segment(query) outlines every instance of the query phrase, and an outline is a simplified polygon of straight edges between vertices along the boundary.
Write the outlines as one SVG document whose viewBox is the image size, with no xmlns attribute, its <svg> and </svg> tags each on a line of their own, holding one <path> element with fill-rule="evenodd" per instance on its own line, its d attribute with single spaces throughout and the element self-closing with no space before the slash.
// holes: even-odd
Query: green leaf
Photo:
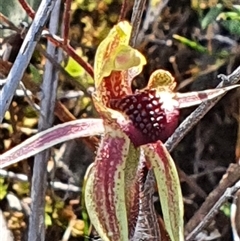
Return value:
<svg viewBox="0 0 240 241">
<path fill-rule="evenodd" d="M 52 199 L 48 196 L 46 196 L 45 201 L 45 212 L 48 213 L 52 213 L 53 211 L 53 204 Z"/>
<path fill-rule="evenodd" d="M 175 35 L 174 33 L 173 38 L 177 40 L 183 44 L 187 46 L 192 48 L 193 49 L 202 53 L 206 53 L 208 52 L 206 47 L 204 47 L 196 42 L 188 39 L 184 37 L 180 36 L 176 34 Z"/>
<path fill-rule="evenodd" d="M 51 216 L 47 213 L 45 211 L 45 223 L 46 227 L 51 226 L 52 225 L 52 221 Z"/>
<path fill-rule="evenodd" d="M 238 20 L 225 20 L 227 21 L 222 21 L 221 24 L 224 28 L 228 30 L 231 34 L 235 35 L 240 36 L 240 21 Z"/>
<path fill-rule="evenodd" d="M 240 13 L 236 12 L 222 12 L 224 13 L 220 13 L 217 18 L 218 22 L 220 20 L 228 20 L 226 19 L 233 20 L 238 20 L 239 22 L 240 18 Z"/>
<path fill-rule="evenodd" d="M 79 77 L 85 73 L 85 72 L 84 68 L 80 65 L 71 57 L 69 57 L 67 64 L 65 68 L 66 71 L 73 77 Z M 79 47 L 76 51 L 79 56 L 82 56 L 82 51 Z"/>
<path fill-rule="evenodd" d="M 225 204 L 221 206 L 220 210 L 226 215 L 224 216 L 230 217 L 231 213 L 231 204 L 229 203 L 225 203 Z"/>
<path fill-rule="evenodd" d="M 210 24 L 214 22 L 219 14 L 221 13 L 223 9 L 223 5 L 221 4 L 217 4 L 216 6 L 211 8 L 203 19 L 201 23 L 202 30 L 203 29 L 204 29 Z"/>
<path fill-rule="evenodd" d="M 17 182 L 13 185 L 13 189 L 17 192 L 17 194 L 21 196 L 24 195 L 29 195 L 30 191 L 30 186 L 29 182 Z"/>
<path fill-rule="evenodd" d="M 155 175 L 157 183 L 163 215 L 165 226 L 168 233 L 172 241 L 184 241 L 183 228 L 183 202 L 180 183 L 177 171 L 173 160 L 163 144 L 159 141 L 153 144 L 149 144 L 142 147 L 144 151 L 146 158 L 147 162 L 150 163 Z"/>
<path fill-rule="evenodd" d="M 8 184 L 4 184 L 5 180 L 4 178 L 0 178 L 0 200 L 2 200 L 7 194 Z"/>
<path fill-rule="evenodd" d="M 40 73 L 39 74 L 39 70 L 33 65 L 31 64 L 29 65 L 30 71 L 33 76 L 32 80 L 36 83 L 39 84 L 42 82 L 42 77 Z"/>
</svg>

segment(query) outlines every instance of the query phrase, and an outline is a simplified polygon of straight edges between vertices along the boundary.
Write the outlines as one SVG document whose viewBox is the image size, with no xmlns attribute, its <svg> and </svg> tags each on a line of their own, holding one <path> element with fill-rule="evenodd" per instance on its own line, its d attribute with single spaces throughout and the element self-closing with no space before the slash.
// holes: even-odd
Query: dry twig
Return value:
<svg viewBox="0 0 240 241">
<path fill-rule="evenodd" d="M 232 198 L 235 193 L 240 189 L 240 181 L 239 181 L 232 187 L 230 187 L 226 189 L 226 190 L 207 214 L 208 215 L 204 216 L 202 220 L 192 232 L 187 236 L 186 241 L 193 241 L 198 234 L 206 227 L 215 216 L 220 208 L 228 199 Z"/>
<path fill-rule="evenodd" d="M 121 9 L 120 15 L 118 20 L 119 22 L 124 20 L 126 16 L 126 14 L 128 7 L 128 2 L 130 1 L 124 0 L 123 1 Z"/>
<path fill-rule="evenodd" d="M 32 211 L 30 215 L 29 227 L 28 236 L 28 240 L 35 241 L 45 241 L 45 221 L 44 223 L 45 215 L 45 195 L 47 184 L 47 165 L 50 155 L 50 150 L 45 150 L 35 156 L 34 161 L 33 175 L 32 179 L 31 196 L 32 201 L 31 206 Z M 58 81 L 58 73 L 50 61 L 46 61 L 45 69 L 42 87 L 41 110 L 38 127 L 38 130 L 41 131 L 45 130 L 52 126 L 54 118 L 54 109 L 56 97 L 56 93 Z M 57 0 L 54 8 L 51 14 L 50 23 L 50 31 L 54 33 L 58 30 L 61 0 Z M 56 54 L 56 48 L 52 43 L 48 42 L 47 51 L 50 55 L 55 56 Z"/>
<path fill-rule="evenodd" d="M 51 183 L 50 181 L 51 188 L 53 188 L 55 190 L 61 190 L 67 192 L 75 192 L 80 193 L 81 189 L 79 187 L 72 184 L 68 184 L 57 181 L 52 181 Z M 1 169 L 0 170 L 0 177 L 16 180 L 22 182 L 29 182 L 29 180 L 28 176 L 23 174 L 11 172 L 12 171 L 8 171 Z"/>
<path fill-rule="evenodd" d="M 0 123 L 1 123 L 7 110 L 8 109 L 14 94 L 24 73 L 26 68 L 29 63 L 37 43 L 40 38 L 40 34 L 54 6 L 56 0 L 43 0 L 40 5 L 33 22 L 24 40 L 20 50 L 16 59 L 8 75 L 6 83 L 3 88 L 0 94 Z"/>
<path fill-rule="evenodd" d="M 226 173 L 223 177 L 219 184 L 219 186 L 214 189 L 209 195 L 201 207 L 189 221 L 186 225 L 185 228 L 187 234 L 189 234 L 187 238 L 188 241 L 192 240 L 204 227 L 207 219 L 207 222 L 211 221 L 214 216 L 213 214 L 212 216 L 214 209 L 216 214 L 217 210 L 216 207 L 216 203 L 218 203 L 222 196 L 226 196 L 225 192 L 229 193 L 227 192 L 228 188 L 235 184 L 240 178 L 240 166 L 237 164 L 231 164 L 228 169 Z"/>
<path fill-rule="evenodd" d="M 71 57 L 82 66 L 89 75 L 93 78 L 94 76 L 93 70 L 92 66 L 81 58 L 69 44 L 66 38 L 66 35 L 68 35 L 68 27 L 69 23 L 66 23 L 66 25 L 64 28 L 64 39 L 61 38 L 56 36 L 48 31 L 49 30 L 45 30 L 45 37 L 46 37 L 56 46 L 61 48 Z M 34 20 L 35 14 L 34 12 L 28 3 L 24 0 L 19 0 L 23 8 L 29 16 Z M 70 6 L 71 0 L 66 0 L 67 2 L 66 1 L 67 6 L 66 6 L 65 10 L 69 10 L 70 8 Z M 67 21 L 69 21 L 69 12 L 63 15 L 67 18 Z"/>
<path fill-rule="evenodd" d="M 66 45 L 68 44 L 68 39 L 70 23 L 70 16 L 71 4 L 72 0 L 65 0 L 64 7 L 63 25 L 63 44 Z"/>
<path fill-rule="evenodd" d="M 139 30 L 142 17 L 143 12 L 145 7 L 146 1 L 147 0 L 135 0 L 134 3 L 132 17 L 131 16 L 132 31 L 130 40 L 130 44 L 133 48 L 136 44 L 136 42 Z"/>
<path fill-rule="evenodd" d="M 24 10 L 26 11 L 27 15 L 33 19 L 34 19 L 35 15 L 35 12 L 34 11 L 28 3 L 24 0 L 18 0 Z"/>
</svg>

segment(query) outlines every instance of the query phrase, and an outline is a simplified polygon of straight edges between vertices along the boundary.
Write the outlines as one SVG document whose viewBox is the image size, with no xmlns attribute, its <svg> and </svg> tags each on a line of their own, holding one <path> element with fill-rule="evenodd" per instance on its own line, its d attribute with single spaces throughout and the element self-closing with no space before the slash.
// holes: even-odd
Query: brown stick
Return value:
<svg viewBox="0 0 240 241">
<path fill-rule="evenodd" d="M 21 32 L 19 28 L 18 30 L 18 27 L 17 27 L 10 21 L 8 17 L 7 17 L 1 13 L 0 14 L 0 20 L 5 21 L 3 22 L 7 23 L 10 28 L 18 33 L 20 33 Z"/>
<path fill-rule="evenodd" d="M 47 186 L 47 164 L 50 157 L 50 151 L 49 149 L 35 155 L 34 160 L 33 173 L 31 185 L 31 213 L 29 219 L 28 240 L 35 241 L 45 241 L 45 232 L 46 230 L 44 220 L 45 214 L 44 210 L 45 204 L 45 198 Z M 41 107 L 38 125 L 38 130 L 41 131 L 45 130 L 51 127 L 53 123 L 54 119 L 54 109 L 56 98 L 57 89 L 58 81 L 58 72 L 53 66 L 50 61 L 47 61 L 45 65 L 45 71 L 43 77 L 42 90 L 41 103 Z M 54 6 L 50 16 L 50 31 L 54 33 L 57 32 L 60 13 L 61 0 L 57 0 Z M 47 51 L 50 55 L 54 56 L 56 52 L 55 46 L 48 42 L 47 47 Z M 44 2 L 42 0 L 42 5 Z"/>
<path fill-rule="evenodd" d="M 145 7 L 146 1 L 147 0 L 135 0 L 134 3 L 132 16 L 131 21 L 132 27 L 132 31 L 130 41 L 130 46 L 134 47 L 136 44 L 136 42 L 140 26 L 142 15 Z"/>
<path fill-rule="evenodd" d="M 123 1 L 120 14 L 118 21 L 119 22 L 125 19 L 127 10 L 128 8 L 128 1 L 127 0 L 123 0 Z"/>
<path fill-rule="evenodd" d="M 34 19 L 35 15 L 35 12 L 28 3 L 24 0 L 18 0 L 24 10 L 26 11 L 27 15 L 33 19 Z"/>
<path fill-rule="evenodd" d="M 93 69 L 91 65 L 83 60 L 68 43 L 66 44 L 67 39 L 63 39 L 58 37 L 57 38 L 53 35 L 51 35 L 47 30 L 48 34 L 45 35 L 54 45 L 61 48 L 70 56 L 83 67 L 88 74 L 93 78 L 94 76 Z M 35 13 L 34 11 L 28 3 L 24 0 L 19 0 L 19 2 L 28 15 L 33 19 L 35 15 Z M 64 32 L 64 38 L 67 34 L 68 36 L 68 32 Z M 67 0 L 67 4 L 69 5 L 71 1 L 69 0 Z M 64 31 L 68 31 L 68 27 L 64 28 L 67 29 Z M 64 14 L 64 16 L 68 14 L 68 13 Z M 69 6 L 66 7 L 69 8 Z"/>
<path fill-rule="evenodd" d="M 230 164 L 229 168 L 227 169 L 226 173 L 222 178 L 222 179 L 219 184 L 209 195 L 198 211 L 195 214 L 189 221 L 186 225 L 185 227 L 185 231 L 186 235 L 192 232 L 203 219 L 209 212 L 214 205 L 224 193 L 228 187 L 230 187 L 236 183 L 240 178 L 240 166 L 237 164 Z"/>
<path fill-rule="evenodd" d="M 63 20 L 64 18 L 63 27 L 63 44 L 66 45 L 68 44 L 68 39 L 70 23 L 70 18 L 71 4 L 72 0 L 66 0 L 64 4 L 64 13 Z"/>
</svg>

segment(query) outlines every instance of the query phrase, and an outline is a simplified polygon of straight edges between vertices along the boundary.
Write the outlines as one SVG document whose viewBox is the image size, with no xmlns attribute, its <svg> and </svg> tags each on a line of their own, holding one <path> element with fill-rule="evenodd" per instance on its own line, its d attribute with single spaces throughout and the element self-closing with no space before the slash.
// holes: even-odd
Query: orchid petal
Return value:
<svg viewBox="0 0 240 241">
<path fill-rule="evenodd" d="M 179 108 L 184 108 L 200 104 L 205 101 L 213 99 L 224 94 L 228 91 L 233 89 L 236 88 L 240 87 L 240 85 L 234 85 L 222 88 L 210 89 L 202 91 L 194 92 L 180 93 L 176 93 L 175 98 L 178 102 L 179 104 Z"/>
<path fill-rule="evenodd" d="M 161 69 L 157 69 L 159 70 L 154 71 L 151 75 L 149 79 L 148 86 L 147 84 L 147 89 L 153 89 L 164 90 L 173 91 L 176 86 L 176 83 L 174 78 L 171 74 L 170 72 Z"/>
<path fill-rule="evenodd" d="M 71 140 L 77 138 L 95 135 L 99 135 L 104 133 L 103 121 L 100 119 L 83 119 L 77 120 L 72 121 L 62 124 L 57 125 L 44 131 L 40 132 L 13 148 L 1 155 L 0 156 L 0 168 L 3 168 L 20 161 L 24 159 L 34 155 L 48 148 L 65 141 Z"/>
<path fill-rule="evenodd" d="M 122 45 L 128 45 L 130 38 L 131 31 L 132 27 L 131 26 L 127 21 L 124 21 L 119 23 L 112 28 L 108 34 L 108 36 L 102 41 L 98 47 L 95 58 L 94 66 L 95 80 L 95 85 L 96 89 L 98 88 L 101 83 L 103 78 L 110 75 L 110 74 L 112 70 L 113 61 L 112 56 L 115 55 L 115 51 L 117 47 L 121 44 Z"/>
<path fill-rule="evenodd" d="M 133 67 L 137 66 L 141 66 L 146 63 L 145 57 L 138 51 L 135 49 L 127 45 L 119 45 L 117 49 L 116 50 L 116 55 L 114 59 L 114 65 L 113 70 L 127 70 Z M 142 71 L 142 68 L 141 67 L 140 72 Z"/>
<path fill-rule="evenodd" d="M 139 206 L 139 213 L 135 231 L 133 238 L 130 240 L 133 241 L 142 239 L 145 240 L 163 240 L 163 236 L 162 236 L 155 207 L 154 206 L 154 199 L 153 201 L 155 191 L 156 181 L 152 171 L 149 171 L 147 165 L 144 154 L 143 150 L 141 150 L 139 169 L 141 173 L 139 176 L 141 177 L 141 189 L 139 197 L 140 197 Z"/>
<path fill-rule="evenodd" d="M 129 231 L 129 235 L 131 238 L 134 234 L 138 217 L 139 213 L 139 198 L 140 200 L 139 193 L 140 189 L 139 176 L 139 171 L 138 167 L 140 154 L 140 148 L 135 148 L 133 144 L 131 143 L 130 142 L 129 150 L 126 162 L 125 170 L 125 193 L 126 203 L 127 215 Z"/>
<path fill-rule="evenodd" d="M 135 147 L 133 142 L 129 142 L 129 151 L 127 157 L 125 169 L 124 168 L 125 174 L 125 182 L 121 184 L 125 186 L 125 196 L 126 200 L 125 200 L 127 212 L 127 218 L 129 222 L 129 232 L 130 238 L 134 233 L 137 220 L 139 208 L 139 177 L 137 173 L 140 153 L 140 149 Z M 113 131 L 117 130 L 121 130 L 124 137 L 128 132 L 133 133 L 135 136 L 130 136 L 137 141 L 137 140 L 142 139 L 142 134 L 136 129 L 131 121 L 127 119 L 124 115 L 119 112 L 112 109 L 108 108 L 102 104 L 98 97 L 93 93 L 93 98 L 96 108 L 101 115 L 104 121 L 104 125 L 111 125 L 114 129 Z"/>
<path fill-rule="evenodd" d="M 120 130 L 111 128 L 113 127 L 105 124 L 105 134 L 101 142 L 93 168 L 85 187 L 85 203 L 91 222 L 99 234 L 103 241 L 128 241 L 128 229 L 127 214 L 125 200 L 125 187 L 124 185 L 126 162 L 129 150 L 130 139 Z"/>
<path fill-rule="evenodd" d="M 177 172 L 175 165 L 170 155 L 162 143 L 159 141 L 155 143 L 142 146 L 147 162 L 151 163 L 155 176 L 157 183 L 163 214 L 164 222 L 168 233 L 172 241 L 183 241 L 183 203 L 181 189 Z"/>
<path fill-rule="evenodd" d="M 120 98 L 128 94 L 132 93 L 131 88 L 131 82 L 133 78 L 141 72 L 143 67 L 146 63 L 145 57 L 138 51 L 129 46 L 129 41 L 131 33 L 132 28 L 128 22 L 124 21 L 114 26 L 105 39 L 100 44 L 96 53 L 95 60 L 94 68 L 95 74 L 95 81 L 96 93 L 99 97 L 104 105 L 108 105 L 109 100 L 113 98 Z"/>
</svg>

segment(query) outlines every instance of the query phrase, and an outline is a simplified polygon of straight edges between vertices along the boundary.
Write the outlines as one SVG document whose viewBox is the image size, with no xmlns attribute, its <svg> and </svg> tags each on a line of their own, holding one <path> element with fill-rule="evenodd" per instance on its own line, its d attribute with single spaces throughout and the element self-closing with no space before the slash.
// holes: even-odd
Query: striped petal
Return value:
<svg viewBox="0 0 240 241">
<path fill-rule="evenodd" d="M 138 51 L 129 46 L 129 42 L 132 28 L 130 24 L 126 21 L 122 21 L 113 27 L 106 38 L 102 41 L 97 50 L 95 58 L 94 67 L 96 94 L 104 105 L 109 106 L 108 103 L 110 99 L 120 98 L 128 94 L 132 93 L 131 88 L 131 83 L 132 79 L 142 71 L 142 68 L 146 63 L 145 57 Z"/>
<path fill-rule="evenodd" d="M 3 168 L 18 162 L 29 157 L 34 155 L 48 148 L 65 141 L 71 140 L 77 138 L 95 135 L 99 135 L 104 132 L 103 121 L 100 119 L 82 119 L 80 120 L 76 120 L 61 124 L 55 126 L 39 133 L 33 136 L 10 150 L 1 155 L 0 156 L 0 168 Z"/>
<path fill-rule="evenodd" d="M 118 129 L 113 129 L 110 125 L 105 125 L 105 133 L 102 139 L 92 171 L 90 174 L 86 184 L 85 195 L 85 203 L 91 222 L 99 234 L 103 241 L 128 241 L 129 234 L 128 229 L 127 215 L 125 197 L 125 174 L 126 162 L 129 150 L 129 146 L 130 142 L 129 138 Z"/>
<path fill-rule="evenodd" d="M 140 148 L 135 148 L 127 136 L 122 132 L 117 123 L 116 124 L 113 119 L 111 125 L 105 124 L 105 133 L 98 151 L 92 173 L 87 182 L 85 194 L 85 202 L 91 221 L 103 240 L 112 240 L 116 241 L 129 240 L 129 238 L 133 236 L 135 229 L 139 211 L 139 177 L 138 168 L 140 153 Z"/>
<path fill-rule="evenodd" d="M 183 203 L 181 189 L 177 172 L 175 165 L 170 155 L 162 143 L 159 141 L 153 144 L 149 144 L 142 147 L 144 151 L 145 157 L 147 162 L 151 163 L 155 176 L 157 183 L 163 214 L 164 221 L 166 229 L 172 241 L 183 241 Z"/>
<path fill-rule="evenodd" d="M 179 108 L 184 108 L 200 104 L 205 101 L 213 99 L 224 94 L 230 90 L 240 87 L 240 85 L 234 85 L 222 88 L 210 89 L 202 91 L 194 92 L 180 93 L 176 93 L 175 98 L 178 102 L 179 104 Z"/>
<path fill-rule="evenodd" d="M 138 169 L 140 154 L 140 148 L 135 148 L 133 144 L 131 143 L 130 142 L 129 150 L 126 162 L 125 170 L 125 192 L 126 204 L 127 214 L 129 233 L 129 238 L 133 237 L 135 230 L 138 217 L 139 213 L 139 203 L 140 199 L 139 195 L 140 187 L 140 170 Z"/>
<path fill-rule="evenodd" d="M 160 229 L 156 210 L 154 206 L 154 202 L 153 198 L 154 196 L 156 183 L 155 178 L 152 171 L 148 171 L 148 166 L 146 162 L 143 150 L 141 150 L 140 162 L 139 166 L 139 170 L 141 173 L 140 177 L 141 177 L 140 195 L 139 212 L 138 218 L 134 235 L 131 241 L 141 240 L 141 239 L 145 240 L 154 241 L 163 240 L 164 234 L 162 234 Z"/>
</svg>

